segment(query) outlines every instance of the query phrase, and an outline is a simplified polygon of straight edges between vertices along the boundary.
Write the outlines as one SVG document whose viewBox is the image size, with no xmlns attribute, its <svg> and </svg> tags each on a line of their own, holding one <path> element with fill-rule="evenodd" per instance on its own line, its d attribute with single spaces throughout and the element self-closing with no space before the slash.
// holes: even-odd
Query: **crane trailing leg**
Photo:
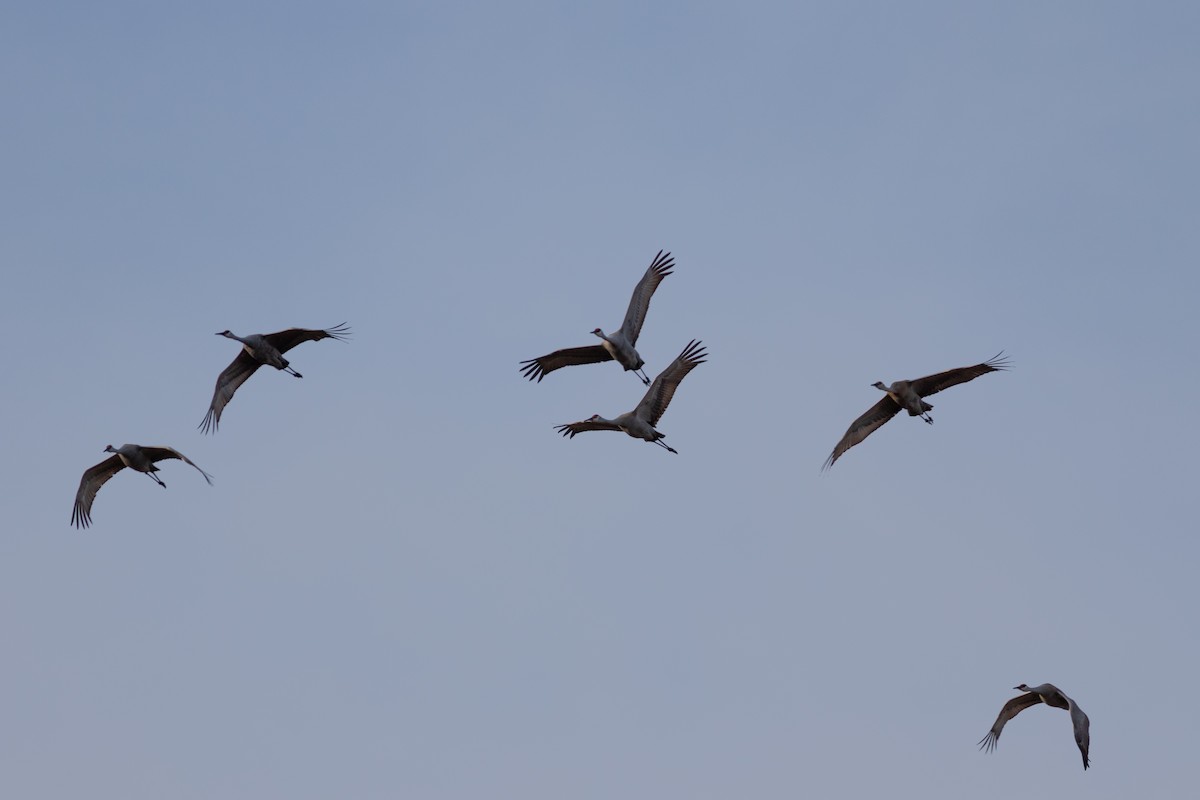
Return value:
<svg viewBox="0 0 1200 800">
<path fill-rule="evenodd" d="M 677 451 L 660 440 L 654 440 L 654 443 L 664 448 L 670 452 L 678 455 Z"/>
</svg>

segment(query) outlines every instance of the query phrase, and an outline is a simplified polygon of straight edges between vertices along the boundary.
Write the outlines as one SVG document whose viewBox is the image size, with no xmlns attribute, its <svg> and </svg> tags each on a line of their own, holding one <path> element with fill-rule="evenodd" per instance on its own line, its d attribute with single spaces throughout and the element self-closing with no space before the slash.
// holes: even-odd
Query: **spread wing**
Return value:
<svg viewBox="0 0 1200 800">
<path fill-rule="evenodd" d="M 672 273 L 674 262 L 670 253 L 660 250 L 635 288 L 623 322 L 621 330 L 625 339 L 631 346 L 635 345 L 643 325 L 651 298 L 663 279 Z"/>
<path fill-rule="evenodd" d="M 612 431 L 621 431 L 620 427 L 614 423 L 607 421 L 600 421 L 592 419 L 556 426 L 554 428 L 567 438 L 573 438 L 576 434 L 587 431 L 605 430 Z"/>
<path fill-rule="evenodd" d="M 306 341 L 316 341 L 328 338 L 345 341 L 351 331 L 345 322 L 329 329 L 306 329 L 294 328 L 270 334 L 264 334 L 263 338 L 281 353 L 285 352 Z"/>
<path fill-rule="evenodd" d="M 824 464 L 822 470 L 829 470 L 839 457 L 852 447 L 861 442 L 898 413 L 902 409 L 889 395 L 885 394 L 882 399 L 865 412 L 851 424 Z"/>
<path fill-rule="evenodd" d="M 260 363 L 242 349 L 234 360 L 218 377 L 209 410 L 199 427 L 205 433 L 213 433 L 217 431 L 223 409 L 232 398 L 237 389 L 259 368 Z"/>
<path fill-rule="evenodd" d="M 1005 724 L 1024 709 L 1042 702 L 1041 698 L 1037 693 L 1027 692 L 1006 702 L 992 727 L 988 733 L 979 743 L 979 747 L 989 752 L 994 750 Z"/>
<path fill-rule="evenodd" d="M 1074 738 L 1082 756 L 1083 764 L 1085 770 L 1089 768 L 1090 724 L 1088 717 L 1073 700 L 1063 695 L 1069 705 L 1068 709 L 1072 720 Z"/>
<path fill-rule="evenodd" d="M 958 368 L 913 380 L 910 384 L 914 391 L 922 397 L 930 396 L 950 387 L 967 382 L 990 372 L 1006 370 L 1012 365 L 1001 350 L 997 355 L 985 362 L 973 366 Z"/>
<path fill-rule="evenodd" d="M 707 353 L 698 340 L 692 340 L 675 360 L 656 377 L 635 411 L 637 416 L 647 421 L 652 427 L 657 425 L 659 420 L 667 408 L 679 384 L 690 371 L 705 361 Z"/>
<path fill-rule="evenodd" d="M 597 363 L 613 360 L 612 356 L 601 344 L 581 347 L 561 349 L 544 356 L 534 359 L 521 362 L 522 374 L 531 381 L 536 379 L 539 383 L 546 374 L 563 367 L 582 364 Z"/>
<path fill-rule="evenodd" d="M 71 524 L 78 528 L 88 528 L 91 523 L 91 508 L 96 495 L 100 488 L 115 474 L 125 467 L 118 454 L 113 456 L 88 469 L 83 473 L 77 493 L 71 519 Z"/>
<path fill-rule="evenodd" d="M 152 462 L 156 462 L 168 459 L 178 459 L 192 466 L 203 475 L 209 485 L 212 485 L 212 476 L 203 470 L 181 453 L 173 448 L 162 446 L 143 446 L 142 450 Z"/>
</svg>

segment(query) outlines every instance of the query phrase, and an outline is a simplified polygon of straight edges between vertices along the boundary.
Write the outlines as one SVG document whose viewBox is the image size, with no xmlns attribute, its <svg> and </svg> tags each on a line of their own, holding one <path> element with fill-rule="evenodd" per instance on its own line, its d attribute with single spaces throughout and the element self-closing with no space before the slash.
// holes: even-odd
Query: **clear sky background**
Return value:
<svg viewBox="0 0 1200 800">
<path fill-rule="evenodd" d="M 1200 8 L 1190 3 L 261 3 L 8 3 L 0 13 L 0 305 L 6 429 L 0 578 L 0 793 L 13 798 L 696 798 L 893 797 L 929 799 L 1182 797 L 1194 786 L 1198 635 L 1196 298 L 1200 295 Z M 660 425 L 679 456 L 613 432 L 561 439 L 553 425 L 633 409 L 644 388 L 613 364 L 566 369 L 530 385 L 517 363 L 618 327 L 634 285 L 660 247 L 678 262 L 654 298 L 639 346 L 653 377 L 694 337 L 711 356 L 685 380 Z M 976 363 L 1006 349 L 1015 366 L 936 396 L 933 427 L 899 416 L 821 475 L 820 466 L 849 423 L 880 396 L 870 385 Z M 345 322 L 354 339 L 303 344 L 289 355 L 304 380 L 263 369 L 238 391 L 213 438 L 195 430 L 237 345 L 214 336 Z M 102 489 L 87 532 L 67 524 L 80 474 L 123 442 L 174 445 L 215 476 L 213 488 L 179 461 L 162 464 L 167 491 L 126 470 Z M 1039 706 L 1013 720 L 991 756 L 974 747 L 1019 682 L 1055 682 L 1092 717 L 1092 769 L 1083 773 L 1065 712 Z"/>
</svg>

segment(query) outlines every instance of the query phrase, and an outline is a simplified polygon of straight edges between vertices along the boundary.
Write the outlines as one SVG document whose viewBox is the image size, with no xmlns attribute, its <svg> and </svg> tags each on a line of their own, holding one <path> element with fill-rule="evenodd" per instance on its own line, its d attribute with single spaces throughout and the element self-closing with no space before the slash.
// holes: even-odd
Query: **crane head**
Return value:
<svg viewBox="0 0 1200 800">
<path fill-rule="evenodd" d="M 113 452 L 113 453 L 117 452 L 116 448 L 115 448 L 110 444 L 109 443 L 104 450 L 104 452 Z"/>
<path fill-rule="evenodd" d="M 877 381 L 871 385 L 883 391 L 888 391 L 888 387 L 884 385 L 881 381 Z"/>
<path fill-rule="evenodd" d="M 598 327 L 591 332 L 592 334 L 602 338 L 604 338 L 604 333 L 602 329 Z"/>
<path fill-rule="evenodd" d="M 224 337 L 231 338 L 233 333 L 227 329 L 221 332 L 218 332 L 214 335 L 226 336 Z"/>
<path fill-rule="evenodd" d="M 1014 689 L 1026 692 L 1032 691 L 1031 687 L 1028 686 L 1024 683 L 1020 684 L 1020 685 L 1013 687 Z"/>
</svg>

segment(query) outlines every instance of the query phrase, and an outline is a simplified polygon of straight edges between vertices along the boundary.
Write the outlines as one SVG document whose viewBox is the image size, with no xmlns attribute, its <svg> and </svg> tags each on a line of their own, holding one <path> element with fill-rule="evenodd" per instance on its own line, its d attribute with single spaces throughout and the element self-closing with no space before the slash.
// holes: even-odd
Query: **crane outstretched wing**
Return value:
<svg viewBox="0 0 1200 800">
<path fill-rule="evenodd" d="M 350 329 L 345 322 L 327 329 L 306 329 L 294 328 L 270 334 L 264 334 L 263 338 L 280 352 L 284 353 L 301 343 L 308 341 L 316 341 L 328 338 L 345 341 L 350 333 Z"/>
<path fill-rule="evenodd" d="M 898 413 L 902 409 L 890 396 L 885 394 L 882 399 L 872 406 L 851 424 L 824 464 L 822 470 L 829 470 L 839 457 L 852 447 L 861 442 Z"/>
<path fill-rule="evenodd" d="M 181 453 L 173 448 L 164 446 L 143 446 L 142 451 L 154 462 L 169 459 L 177 459 L 182 461 L 193 467 L 203 475 L 209 485 L 213 485 L 212 476 L 197 465 Z"/>
<path fill-rule="evenodd" d="M 75 500 L 71 520 L 71 524 L 78 528 L 88 528 L 91 523 L 91 508 L 96 495 L 101 487 L 114 475 L 119 471 L 124 468 L 124 464 L 118 455 L 114 455 L 84 471 L 82 476 Z"/>
<path fill-rule="evenodd" d="M 914 391 L 922 397 L 930 396 L 950 387 L 967 382 L 990 372 L 1007 370 L 1011 365 L 1011 361 L 1002 352 L 982 363 L 967 367 L 958 368 L 912 380 L 910 384 Z"/>
<path fill-rule="evenodd" d="M 588 431 L 606 430 L 611 431 L 621 431 L 620 427 L 614 423 L 605 421 L 593 419 L 555 426 L 555 429 L 567 438 L 573 438 L 576 434 Z"/>
<path fill-rule="evenodd" d="M 652 296 L 664 278 L 672 273 L 674 262 L 670 253 L 660 250 L 634 290 L 621 329 L 622 333 L 627 342 L 632 346 L 636 345 Z"/>
<path fill-rule="evenodd" d="M 604 362 L 613 360 L 612 355 L 601 345 L 593 345 L 561 349 L 544 356 L 534 359 L 521 362 L 522 374 L 531 381 L 536 379 L 539 383 L 546 374 L 563 367 L 575 365 Z"/>
<path fill-rule="evenodd" d="M 1090 735 L 1090 722 L 1087 716 L 1073 700 L 1063 695 L 1069 705 L 1068 710 L 1071 716 L 1074 738 L 1081 753 L 1084 769 L 1087 770 L 1090 765 L 1089 759 Z"/>
<path fill-rule="evenodd" d="M 675 360 L 656 377 L 636 409 L 637 415 L 649 422 L 650 426 L 655 426 L 667 408 L 679 384 L 690 371 L 705 361 L 707 354 L 700 341 L 692 340 Z"/>
<path fill-rule="evenodd" d="M 259 362 L 242 349 L 232 362 L 218 377 L 210 407 L 199 427 L 204 433 L 213 433 L 217 431 L 222 412 L 237 390 L 261 366 Z"/>
<path fill-rule="evenodd" d="M 990 752 L 994 750 L 1003 729 L 1007 722 L 1023 710 L 1042 701 L 1038 694 L 1030 692 L 1016 697 L 1006 702 L 989 732 L 979 743 L 979 748 Z"/>
</svg>

